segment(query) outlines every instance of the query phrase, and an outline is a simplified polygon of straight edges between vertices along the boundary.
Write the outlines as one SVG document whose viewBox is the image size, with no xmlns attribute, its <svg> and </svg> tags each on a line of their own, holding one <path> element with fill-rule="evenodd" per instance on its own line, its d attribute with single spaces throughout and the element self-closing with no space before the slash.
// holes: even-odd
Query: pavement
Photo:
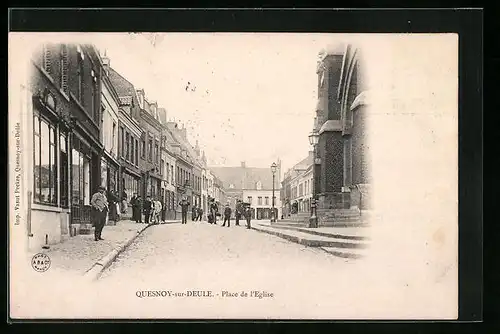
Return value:
<svg viewBox="0 0 500 334">
<path fill-rule="evenodd" d="M 72 237 L 61 243 L 53 245 L 49 249 L 44 251 L 50 258 L 51 262 L 51 270 L 70 275 L 77 276 L 86 275 L 98 262 L 102 265 L 110 265 L 105 261 L 110 261 L 115 260 L 110 258 L 114 253 L 117 254 L 122 251 L 127 246 L 141 233 L 151 225 L 138 224 L 129 220 L 121 220 L 117 224 L 112 226 L 108 225 L 104 227 L 102 234 L 103 240 L 95 242 L 93 233 L 88 235 L 79 235 Z M 176 223 L 181 221 L 169 221 L 166 223 Z"/>
</svg>

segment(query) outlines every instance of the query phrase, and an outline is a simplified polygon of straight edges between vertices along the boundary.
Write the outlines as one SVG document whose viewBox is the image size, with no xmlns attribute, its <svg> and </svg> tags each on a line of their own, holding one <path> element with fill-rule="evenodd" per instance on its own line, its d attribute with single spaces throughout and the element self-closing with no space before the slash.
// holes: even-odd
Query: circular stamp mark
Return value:
<svg viewBox="0 0 500 334">
<path fill-rule="evenodd" d="M 38 272 L 44 272 L 48 270 L 50 266 L 51 262 L 49 256 L 43 253 L 38 253 L 34 255 L 32 259 L 31 264 L 34 270 Z"/>
</svg>

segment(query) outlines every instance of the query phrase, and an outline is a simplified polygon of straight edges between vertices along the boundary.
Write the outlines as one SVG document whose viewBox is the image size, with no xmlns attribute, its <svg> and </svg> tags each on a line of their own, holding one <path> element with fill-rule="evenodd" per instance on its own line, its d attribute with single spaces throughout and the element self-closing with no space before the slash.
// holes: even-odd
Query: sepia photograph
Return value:
<svg viewBox="0 0 500 334">
<path fill-rule="evenodd" d="M 10 33 L 9 38 L 9 276 L 10 318 L 19 319 L 458 319 L 458 36 L 453 34 L 225 33 L 169 33 L 165 32 L 95 33 Z"/>
</svg>

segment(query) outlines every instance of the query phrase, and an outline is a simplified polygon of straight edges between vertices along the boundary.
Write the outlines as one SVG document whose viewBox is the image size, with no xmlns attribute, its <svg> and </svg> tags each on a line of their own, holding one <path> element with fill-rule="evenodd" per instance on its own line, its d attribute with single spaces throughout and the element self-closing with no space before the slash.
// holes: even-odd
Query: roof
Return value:
<svg viewBox="0 0 500 334">
<path fill-rule="evenodd" d="M 269 168 L 236 167 L 209 167 L 209 168 L 213 174 L 223 181 L 224 188 L 229 189 L 231 184 L 233 184 L 235 189 L 256 189 L 257 182 L 260 181 L 262 185 L 262 189 L 272 189 L 272 183 L 273 179 L 272 174 Z M 275 187 L 279 188 L 279 175 L 277 175 L 277 180 L 275 180 Z"/>
<path fill-rule="evenodd" d="M 201 168 L 201 163 L 198 158 L 196 153 L 187 139 L 181 134 L 181 130 L 175 127 L 173 123 L 167 123 L 167 127 L 171 136 L 174 141 L 181 145 L 182 148 L 186 151 L 192 162 L 194 164 Z"/>
<path fill-rule="evenodd" d="M 120 103 L 123 105 L 130 105 L 132 100 L 132 96 L 120 96 L 119 99 L 120 99 Z"/>
</svg>

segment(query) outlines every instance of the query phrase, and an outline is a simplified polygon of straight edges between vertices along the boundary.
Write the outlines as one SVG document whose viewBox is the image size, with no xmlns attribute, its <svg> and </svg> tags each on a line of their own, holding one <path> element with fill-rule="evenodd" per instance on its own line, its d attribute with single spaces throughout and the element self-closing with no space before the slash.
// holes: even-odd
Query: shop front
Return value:
<svg viewBox="0 0 500 334">
<path fill-rule="evenodd" d="M 97 189 L 97 180 L 100 180 L 100 159 L 98 153 L 91 148 L 90 144 L 77 133 L 73 133 L 71 156 L 71 223 L 73 228 L 82 233 L 91 231 L 91 207 L 90 202 L 93 194 Z"/>
</svg>

